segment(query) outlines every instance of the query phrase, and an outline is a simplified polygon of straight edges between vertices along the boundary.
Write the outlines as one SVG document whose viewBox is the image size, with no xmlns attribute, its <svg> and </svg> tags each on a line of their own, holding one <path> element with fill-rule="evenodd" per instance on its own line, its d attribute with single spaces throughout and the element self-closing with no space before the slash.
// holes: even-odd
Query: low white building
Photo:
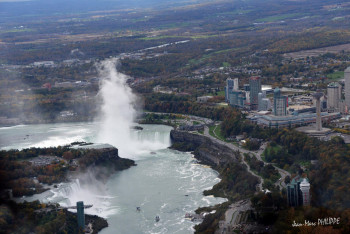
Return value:
<svg viewBox="0 0 350 234">
<path fill-rule="evenodd" d="M 214 97 L 212 96 L 200 96 L 202 97 L 197 97 L 197 102 L 200 103 L 205 103 L 210 99 Z"/>
</svg>

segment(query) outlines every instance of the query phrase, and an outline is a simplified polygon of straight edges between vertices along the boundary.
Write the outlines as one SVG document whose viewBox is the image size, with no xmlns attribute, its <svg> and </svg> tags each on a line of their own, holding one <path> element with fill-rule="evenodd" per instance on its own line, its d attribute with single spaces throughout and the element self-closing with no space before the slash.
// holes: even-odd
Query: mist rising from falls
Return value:
<svg viewBox="0 0 350 234">
<path fill-rule="evenodd" d="M 48 199 L 52 202 L 57 202 L 64 207 L 75 206 L 78 201 L 84 201 L 85 205 L 93 205 L 93 207 L 86 210 L 85 213 L 90 214 L 98 214 L 99 216 L 106 217 L 119 211 L 117 206 L 111 206 L 110 201 L 113 197 L 108 194 L 106 185 L 101 181 L 95 178 L 99 174 L 99 170 L 103 170 L 103 168 L 95 168 L 90 168 L 87 172 L 79 174 L 77 178 L 71 182 L 67 184 L 62 184 L 56 189 L 52 190 L 53 196 Z M 74 209 L 71 211 L 76 212 Z"/>
<path fill-rule="evenodd" d="M 138 131 L 131 129 L 135 124 L 135 120 L 137 113 L 135 107 L 138 102 L 138 98 L 127 84 L 127 76 L 117 71 L 116 66 L 118 59 L 109 59 L 102 62 L 98 65 L 100 76 L 102 79 L 100 90 L 98 96 L 102 99 L 102 103 L 100 117 L 100 125 L 97 138 L 97 141 L 101 143 L 107 143 L 117 147 L 122 157 L 135 158 L 136 155 L 151 151 L 168 147 L 170 144 L 169 132 L 164 133 L 164 134 L 156 132 Z"/>
<path fill-rule="evenodd" d="M 129 154 L 132 153 L 131 148 L 132 144 L 130 134 L 130 129 L 136 116 L 136 111 L 134 107 L 136 96 L 132 93 L 131 88 L 126 84 L 127 76 L 117 71 L 116 68 L 117 59 L 110 59 L 104 61 L 98 66 L 100 75 L 102 79 L 102 83 L 100 88 L 99 95 L 102 99 L 103 103 L 101 107 L 101 123 L 97 139 L 99 142 L 108 143 L 118 148 L 121 155 Z"/>
<path fill-rule="evenodd" d="M 119 151 L 119 155 L 126 158 L 139 159 L 145 157 L 155 157 L 149 152 L 167 148 L 170 144 L 170 130 L 168 126 L 155 126 L 149 125 L 143 126 L 143 130 L 136 130 L 132 128 L 135 124 L 135 120 L 137 113 L 135 108 L 138 98 L 132 91 L 126 82 L 128 77 L 123 74 L 118 72 L 116 68 L 117 60 L 113 59 L 104 61 L 98 65 L 99 73 L 102 80 L 98 96 L 101 100 L 101 104 L 98 128 L 97 133 L 97 142 L 102 143 L 107 143 L 116 147 Z M 83 200 L 85 204 L 93 204 L 92 208 L 87 210 L 87 213 L 96 214 L 107 217 L 118 212 L 118 207 L 109 203 L 115 198 L 109 195 L 105 183 L 96 178 L 100 169 L 93 167 L 87 172 L 80 174 L 78 178 L 68 185 L 65 185 L 55 190 L 54 195 L 51 199 L 57 201 L 64 206 L 72 206 L 78 201 Z"/>
</svg>

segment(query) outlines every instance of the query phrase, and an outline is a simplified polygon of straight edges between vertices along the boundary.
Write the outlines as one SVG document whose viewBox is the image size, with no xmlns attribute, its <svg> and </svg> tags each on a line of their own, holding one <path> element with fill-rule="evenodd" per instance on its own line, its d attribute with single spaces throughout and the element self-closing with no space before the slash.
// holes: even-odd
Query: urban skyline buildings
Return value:
<svg viewBox="0 0 350 234">
<path fill-rule="evenodd" d="M 232 90 L 234 86 L 234 80 L 230 78 L 229 77 L 226 81 L 225 94 L 225 99 L 228 103 L 229 99 L 229 91 L 233 91 Z"/>
<path fill-rule="evenodd" d="M 349 67 L 344 71 L 345 87 L 345 103 L 348 109 L 347 111 L 349 111 L 350 107 L 350 67 Z"/>
<path fill-rule="evenodd" d="M 286 96 L 282 96 L 279 88 L 276 88 L 274 91 L 274 105 L 273 112 L 275 116 L 286 116 L 287 114 L 288 101 L 288 97 Z"/>
<path fill-rule="evenodd" d="M 236 79 L 235 77 L 234 82 L 233 90 L 238 91 L 239 89 L 239 81 L 237 77 Z"/>
<path fill-rule="evenodd" d="M 300 189 L 302 194 L 303 202 L 303 206 L 307 206 L 310 205 L 310 184 L 306 178 L 304 178 L 302 182 L 300 184 Z"/>
<path fill-rule="evenodd" d="M 262 92 L 258 94 L 258 111 L 267 111 L 271 109 L 271 103 L 270 99 L 266 97 L 266 91 L 262 91 Z"/>
<path fill-rule="evenodd" d="M 300 205 L 306 206 L 310 205 L 311 196 L 310 195 L 310 184 L 307 178 L 302 178 L 298 176 L 294 178 L 293 178 L 291 182 L 287 185 L 287 201 L 288 205 L 293 207 L 302 206 Z"/>
<path fill-rule="evenodd" d="M 320 100 L 323 95 L 323 93 L 318 90 L 317 91 L 317 92 L 313 94 L 313 96 L 316 100 L 316 131 L 322 131 L 322 126 L 321 111 Z"/>
<path fill-rule="evenodd" d="M 257 110 L 258 108 L 258 95 L 261 91 L 261 81 L 260 77 L 256 76 L 255 77 L 251 77 L 249 80 L 250 92 L 250 102 L 251 110 Z"/>
<path fill-rule="evenodd" d="M 338 84 L 340 83 L 333 82 L 327 85 L 327 106 L 328 112 L 338 112 L 340 111 L 339 106 L 340 108 L 341 92 L 341 85 Z"/>
</svg>

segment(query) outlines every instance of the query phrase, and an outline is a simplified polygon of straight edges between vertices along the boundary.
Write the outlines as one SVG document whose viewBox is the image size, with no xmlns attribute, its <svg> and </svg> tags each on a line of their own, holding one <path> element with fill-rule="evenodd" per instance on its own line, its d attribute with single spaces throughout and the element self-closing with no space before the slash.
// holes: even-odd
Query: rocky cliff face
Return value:
<svg viewBox="0 0 350 234">
<path fill-rule="evenodd" d="M 133 160 L 119 157 L 117 148 L 111 147 L 112 148 L 108 148 L 96 149 L 96 150 L 98 157 L 96 157 L 94 165 L 99 166 L 103 166 L 107 169 L 112 169 L 116 171 L 127 169 L 131 167 L 136 165 L 134 161 Z"/>
<path fill-rule="evenodd" d="M 172 148 L 182 151 L 186 151 L 190 150 L 194 151 L 195 157 L 199 160 L 206 164 L 213 166 L 217 166 L 231 162 L 238 162 L 238 154 L 234 151 L 227 147 L 219 144 L 213 141 L 207 137 L 202 135 L 190 133 L 185 131 L 172 130 L 170 134 L 171 139 L 173 143 Z"/>
</svg>

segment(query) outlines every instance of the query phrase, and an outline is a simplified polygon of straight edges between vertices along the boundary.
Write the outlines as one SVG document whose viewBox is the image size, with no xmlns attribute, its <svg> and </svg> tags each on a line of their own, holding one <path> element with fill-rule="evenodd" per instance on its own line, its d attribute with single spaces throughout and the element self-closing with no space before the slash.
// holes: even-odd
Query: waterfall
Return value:
<svg viewBox="0 0 350 234">
<path fill-rule="evenodd" d="M 101 122 L 98 134 L 98 141 L 102 143 L 108 143 L 118 148 L 121 155 L 128 156 L 133 154 L 134 145 L 130 136 L 130 129 L 132 126 L 136 116 L 135 104 L 137 99 L 136 95 L 132 93 L 131 89 L 126 82 L 128 77 L 116 70 L 117 59 L 109 59 L 102 62 L 98 65 L 99 73 L 102 80 L 101 86 L 98 95 L 102 100 L 102 104 L 100 112 L 100 118 Z"/>
<path fill-rule="evenodd" d="M 60 185 L 57 189 L 52 189 L 53 196 L 47 197 L 47 201 L 60 203 L 59 204 L 64 207 L 75 206 L 78 201 L 84 201 L 84 205 L 93 205 L 93 208 L 86 209 L 85 213 L 90 214 L 98 214 L 99 216 L 106 217 L 112 214 L 114 214 L 118 211 L 117 207 L 111 207 L 110 201 L 113 197 L 109 196 L 105 184 L 95 178 L 98 171 L 93 169 L 79 175 L 76 179 L 69 183 L 64 183 Z M 76 212 L 73 208 L 71 211 Z"/>
<path fill-rule="evenodd" d="M 138 99 L 126 82 L 127 76 L 117 71 L 116 67 L 117 59 L 109 59 L 104 61 L 98 66 L 100 75 L 102 79 L 101 87 L 98 96 L 102 99 L 102 104 L 100 114 L 100 125 L 97 140 L 101 143 L 107 143 L 117 147 L 122 157 L 124 157 L 136 159 L 138 154 L 159 149 L 168 147 L 170 144 L 169 131 L 159 132 L 147 131 L 147 129 L 140 131 L 136 131 L 131 127 L 135 125 L 136 111 L 135 107 Z"/>
</svg>

